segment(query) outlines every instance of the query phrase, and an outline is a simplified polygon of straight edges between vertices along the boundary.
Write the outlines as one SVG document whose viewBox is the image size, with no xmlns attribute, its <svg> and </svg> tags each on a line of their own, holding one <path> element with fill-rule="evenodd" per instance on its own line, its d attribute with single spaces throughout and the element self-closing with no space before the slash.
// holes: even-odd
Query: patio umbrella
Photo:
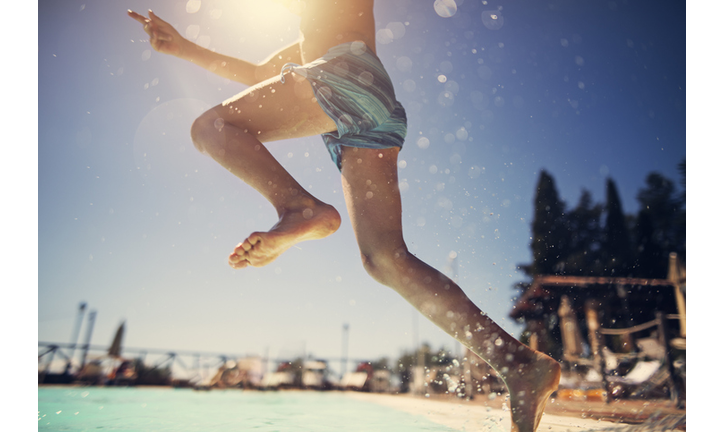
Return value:
<svg viewBox="0 0 724 432">
<path fill-rule="evenodd" d="M 109 346 L 108 355 L 110 357 L 119 358 L 121 357 L 122 343 L 122 338 L 123 338 L 125 322 L 120 324 L 110 347 Z"/>
</svg>

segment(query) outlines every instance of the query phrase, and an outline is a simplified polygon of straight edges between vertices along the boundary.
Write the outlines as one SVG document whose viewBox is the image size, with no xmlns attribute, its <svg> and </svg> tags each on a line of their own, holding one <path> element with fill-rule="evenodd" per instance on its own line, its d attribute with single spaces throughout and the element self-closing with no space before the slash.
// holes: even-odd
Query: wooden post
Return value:
<svg viewBox="0 0 724 432">
<path fill-rule="evenodd" d="M 679 406 L 679 391 L 676 378 L 674 374 L 675 372 L 671 356 L 670 341 L 668 332 L 668 328 L 665 315 L 660 311 L 656 313 L 656 317 L 658 324 L 659 337 L 664 349 L 664 362 L 669 374 L 668 380 L 670 391 L 670 397 L 677 407 Z"/>
<path fill-rule="evenodd" d="M 685 271 L 680 268 L 677 253 L 669 253 L 669 266 L 667 279 L 673 283 L 675 291 L 675 295 L 680 324 L 680 337 L 686 338 L 686 309 L 685 300 L 681 286 L 682 280 L 685 281 Z"/>
<path fill-rule="evenodd" d="M 562 336 L 564 353 L 564 359 L 569 361 L 577 359 L 582 353 L 582 339 L 575 310 L 573 308 L 570 299 L 565 295 L 561 297 L 561 302 L 558 311 L 560 319 L 560 327 Z"/>
<path fill-rule="evenodd" d="M 543 350 L 542 343 L 543 341 L 542 334 L 545 328 L 545 325 L 541 319 L 531 319 L 528 321 L 530 336 L 528 344 L 531 349 L 539 351 Z"/>
<path fill-rule="evenodd" d="M 589 342 L 594 362 L 594 366 L 595 370 L 603 375 L 605 371 L 602 366 L 603 364 L 602 346 L 600 332 L 600 325 L 596 300 L 592 299 L 588 299 L 585 303 L 585 313 L 588 330 Z"/>
<path fill-rule="evenodd" d="M 616 284 L 616 291 L 617 295 L 621 300 L 623 308 L 623 311 L 626 317 L 625 323 L 627 327 L 633 327 L 634 325 L 633 317 L 630 311 L 628 297 L 628 293 L 623 284 Z M 625 333 L 620 335 L 621 343 L 621 347 L 624 352 L 632 352 L 634 349 L 634 342 L 632 333 Z"/>
<path fill-rule="evenodd" d="M 603 388 L 606 390 L 608 389 L 605 366 L 605 361 L 603 355 L 603 344 L 600 331 L 600 323 L 598 313 L 598 307 L 600 303 L 593 299 L 588 299 L 585 303 L 585 312 L 589 336 L 589 341 L 593 357 L 594 369 L 601 374 Z M 607 403 L 611 402 L 606 391 L 606 404 Z"/>
</svg>

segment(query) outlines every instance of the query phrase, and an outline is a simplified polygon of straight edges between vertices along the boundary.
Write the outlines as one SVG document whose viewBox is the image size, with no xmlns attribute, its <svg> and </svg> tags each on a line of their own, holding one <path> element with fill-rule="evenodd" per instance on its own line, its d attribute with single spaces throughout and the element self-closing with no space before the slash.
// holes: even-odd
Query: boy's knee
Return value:
<svg viewBox="0 0 724 432">
<path fill-rule="evenodd" d="M 368 252 L 362 251 L 361 256 L 363 266 L 367 273 L 376 280 L 381 283 L 389 286 L 391 283 L 404 269 L 408 253 L 407 249 L 403 246 L 398 248 L 371 248 Z"/>
<path fill-rule="evenodd" d="M 205 120 L 203 115 L 194 120 L 191 127 L 190 133 L 192 141 L 196 149 L 202 153 L 206 153 L 204 144 L 203 143 L 203 137 L 206 124 Z"/>
<path fill-rule="evenodd" d="M 211 139 L 212 134 L 218 134 L 221 128 L 217 126 L 223 126 L 223 120 L 214 112 L 210 110 L 198 117 L 192 124 L 190 132 L 192 140 L 196 149 L 203 153 L 209 153 L 210 137 Z"/>
</svg>

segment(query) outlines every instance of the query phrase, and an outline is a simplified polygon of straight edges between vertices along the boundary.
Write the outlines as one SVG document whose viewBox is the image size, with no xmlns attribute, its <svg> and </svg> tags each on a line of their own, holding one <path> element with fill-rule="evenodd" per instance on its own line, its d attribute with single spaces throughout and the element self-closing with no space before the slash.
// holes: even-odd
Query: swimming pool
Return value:
<svg viewBox="0 0 724 432">
<path fill-rule="evenodd" d="M 38 389 L 38 431 L 95 431 L 100 430 L 127 431 L 189 431 L 210 430 L 233 431 L 243 430 L 276 431 L 400 431 L 430 431 L 451 432 L 455 430 L 433 422 L 426 418 L 376 404 L 347 397 L 340 393 L 300 392 L 264 392 L 233 390 L 193 391 L 188 389 L 151 388 L 48 387 Z"/>
</svg>

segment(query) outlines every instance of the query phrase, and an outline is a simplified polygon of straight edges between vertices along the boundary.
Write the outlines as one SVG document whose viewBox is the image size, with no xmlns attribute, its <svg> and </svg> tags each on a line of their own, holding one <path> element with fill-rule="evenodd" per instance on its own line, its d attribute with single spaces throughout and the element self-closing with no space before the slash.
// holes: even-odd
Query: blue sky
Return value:
<svg viewBox="0 0 724 432">
<path fill-rule="evenodd" d="M 188 132 L 193 118 L 245 87 L 151 49 L 140 26 L 125 15 L 125 10 L 154 11 L 188 37 L 222 53 L 257 62 L 297 38 L 298 18 L 252 1 L 39 1 L 38 12 L 38 274 L 38 340 L 68 342 L 79 301 L 98 312 L 92 344 L 109 344 L 118 323 L 127 320 L 125 346 L 289 356 L 304 353 L 326 358 L 340 356 L 343 324 L 350 324 L 349 355 L 354 358 L 397 357 L 403 349 L 411 349 L 417 339 L 454 349 L 454 341 L 420 316 L 395 293 L 375 282 L 363 271 L 347 215 L 338 233 L 321 241 L 302 243 L 265 268 L 232 270 L 225 263 L 229 251 L 251 231 L 270 228 L 276 213 L 260 196 L 193 148 Z M 554 175 L 561 197 L 573 207 L 585 187 L 602 203 L 606 177 L 616 180 L 626 213 L 639 211 L 635 196 L 652 170 L 678 182 L 677 164 L 686 157 L 686 110 L 687 104 L 685 3 L 680 1 L 554 1 L 550 2 L 460 1 L 453 17 L 438 16 L 431 1 L 377 1 L 378 54 L 393 79 L 398 97 L 408 112 L 408 136 L 399 160 L 405 236 L 412 253 L 449 274 L 449 255 L 457 254 L 457 280 L 473 301 L 516 336 L 521 329 L 506 317 L 512 305 L 513 285 L 524 278 L 515 266 L 531 261 L 529 242 L 535 184 L 542 169 Z M 269 148 L 310 193 L 344 211 L 339 175 L 319 137 L 270 144 Z"/>
</svg>

